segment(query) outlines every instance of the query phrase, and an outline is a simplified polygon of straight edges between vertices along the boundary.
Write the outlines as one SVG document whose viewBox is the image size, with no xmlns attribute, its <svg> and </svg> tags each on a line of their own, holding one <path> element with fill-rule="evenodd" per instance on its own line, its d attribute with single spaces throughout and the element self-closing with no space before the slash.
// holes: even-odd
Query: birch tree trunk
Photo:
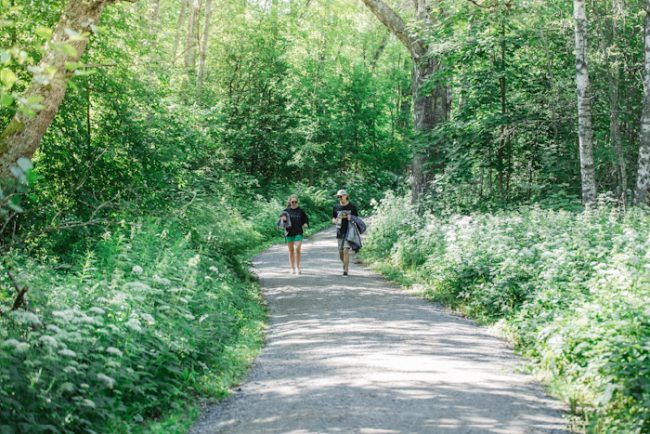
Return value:
<svg viewBox="0 0 650 434">
<path fill-rule="evenodd" d="M 39 64 L 39 68 L 51 68 L 54 72 L 50 80 L 44 83 L 40 80 L 32 80 L 25 93 L 25 98 L 36 98 L 41 100 L 42 109 L 34 116 L 30 117 L 18 111 L 0 135 L 0 178 L 6 178 L 9 174 L 9 169 L 20 157 L 31 158 L 39 146 L 43 136 L 53 120 L 64 98 L 67 84 L 73 73 L 65 67 L 68 62 L 78 62 L 85 50 L 90 36 L 79 38 L 74 34 L 92 34 L 94 27 L 99 22 L 104 6 L 117 0 L 69 0 L 60 19 L 55 28 L 51 39 L 46 46 L 46 51 Z M 62 44 L 66 44 L 74 49 L 74 55 L 68 55 L 59 48 Z"/>
<path fill-rule="evenodd" d="M 579 152 L 581 169 L 582 191 L 582 203 L 591 205 L 596 199 L 596 189 L 595 170 L 593 156 L 593 137 L 590 88 L 587 59 L 587 23 L 584 0 L 574 0 L 575 41 L 576 49 L 576 76 L 578 109 L 579 143 Z"/>
<path fill-rule="evenodd" d="M 635 193 L 635 204 L 639 205 L 648 203 L 648 190 L 650 186 L 650 0 L 646 0 L 645 5 L 646 11 L 644 37 L 644 50 L 645 54 L 644 69 L 644 92 L 642 113 L 640 125 L 640 139 L 637 177 Z"/>
<path fill-rule="evenodd" d="M 199 64 L 199 68 L 197 82 L 197 91 L 200 96 L 202 94 L 206 63 L 209 39 L 211 14 L 212 0 L 206 0 L 205 9 L 205 17 L 203 33 L 202 37 L 202 41 L 200 49 Z"/>
<path fill-rule="evenodd" d="M 442 153 L 439 145 L 430 143 L 428 135 L 431 131 L 447 118 L 448 110 L 448 93 L 445 86 L 438 86 L 428 93 L 422 91 L 423 87 L 433 75 L 439 71 L 440 65 L 438 61 L 429 57 L 427 44 L 411 30 L 397 13 L 381 0 L 363 0 L 364 3 L 377 18 L 383 24 L 399 39 L 409 52 L 413 61 L 413 76 L 412 85 L 414 126 L 419 136 L 423 138 L 423 143 L 414 149 L 411 166 L 411 190 L 413 203 L 417 203 L 426 191 L 436 169 L 440 168 L 442 160 Z M 418 25 L 423 29 L 431 25 L 429 9 L 426 0 L 414 0 Z"/>
</svg>

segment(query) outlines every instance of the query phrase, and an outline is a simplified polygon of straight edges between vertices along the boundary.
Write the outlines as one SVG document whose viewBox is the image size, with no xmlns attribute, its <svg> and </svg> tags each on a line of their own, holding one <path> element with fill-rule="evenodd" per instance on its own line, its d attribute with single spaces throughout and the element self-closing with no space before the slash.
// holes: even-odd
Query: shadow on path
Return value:
<svg viewBox="0 0 650 434">
<path fill-rule="evenodd" d="M 504 343 L 470 321 L 447 314 L 423 300 L 398 292 L 379 276 L 361 266 L 351 267 L 351 276 L 342 276 L 333 231 L 325 231 L 306 241 L 303 254 L 303 275 L 289 275 L 285 247 L 276 245 L 253 260 L 271 311 L 266 346 L 242 388 L 225 402 L 208 407 L 191 432 L 195 434 L 223 433 L 564 433 L 561 405 L 546 396 L 530 377 L 517 373 L 517 360 Z"/>
</svg>

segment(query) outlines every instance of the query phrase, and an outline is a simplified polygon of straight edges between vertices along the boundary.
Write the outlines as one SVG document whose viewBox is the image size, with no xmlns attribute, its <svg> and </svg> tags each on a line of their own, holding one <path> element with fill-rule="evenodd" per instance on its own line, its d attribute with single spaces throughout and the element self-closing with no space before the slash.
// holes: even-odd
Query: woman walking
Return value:
<svg viewBox="0 0 650 434">
<path fill-rule="evenodd" d="M 301 248 L 303 237 L 303 228 L 308 227 L 309 221 L 307 214 L 299 206 L 299 201 L 297 195 L 293 195 L 288 198 L 287 206 L 281 214 L 280 219 L 291 224 L 285 229 L 285 238 L 289 252 L 289 261 L 292 274 L 301 274 L 300 264 L 301 256 Z"/>
</svg>

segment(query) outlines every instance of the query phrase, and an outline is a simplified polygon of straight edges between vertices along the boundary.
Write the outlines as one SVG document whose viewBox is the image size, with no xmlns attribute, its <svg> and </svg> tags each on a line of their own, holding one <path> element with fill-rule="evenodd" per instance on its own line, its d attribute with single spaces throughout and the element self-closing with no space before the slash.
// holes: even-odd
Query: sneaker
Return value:
<svg viewBox="0 0 650 434">
<path fill-rule="evenodd" d="M 344 276 L 347 276 L 348 274 L 347 270 L 346 272 L 345 270 L 343 273 Z"/>
<path fill-rule="evenodd" d="M 291 274 L 295 274 L 295 269 L 292 268 L 290 272 Z"/>
<path fill-rule="evenodd" d="M 300 275 L 301 273 L 301 269 L 299 268 L 297 268 L 297 274 Z"/>
</svg>

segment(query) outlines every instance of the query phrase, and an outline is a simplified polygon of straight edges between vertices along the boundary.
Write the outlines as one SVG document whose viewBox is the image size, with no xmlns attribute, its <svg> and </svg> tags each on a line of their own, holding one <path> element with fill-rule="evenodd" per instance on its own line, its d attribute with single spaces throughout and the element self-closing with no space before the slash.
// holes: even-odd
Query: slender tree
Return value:
<svg viewBox="0 0 650 434">
<path fill-rule="evenodd" d="M 173 62 L 175 63 L 177 59 L 181 38 L 183 25 L 184 25 L 186 12 L 189 0 L 181 0 L 181 7 L 178 18 L 175 35 L 173 49 Z"/>
<path fill-rule="evenodd" d="M 21 157 L 31 158 L 37 149 L 46 131 L 52 122 L 65 95 L 67 84 L 73 73 L 67 65 L 79 61 L 85 50 L 89 39 L 88 35 L 92 34 L 105 6 L 117 0 L 69 0 L 47 46 L 37 69 L 52 71 L 47 81 L 37 78 L 33 79 L 25 91 L 25 98 L 40 102 L 42 107 L 33 117 L 18 110 L 0 136 L 0 179 L 8 176 L 10 167 Z M 73 49 L 69 50 L 60 49 L 64 45 Z"/>
<path fill-rule="evenodd" d="M 440 161 L 441 150 L 426 139 L 425 135 L 447 119 L 448 111 L 448 98 L 446 86 L 441 85 L 435 86 L 433 90 L 425 92 L 425 86 L 440 69 L 440 62 L 428 53 L 429 47 L 425 39 L 416 31 L 425 29 L 431 25 L 431 15 L 426 0 L 414 0 L 416 18 L 419 29 L 411 29 L 405 22 L 394 10 L 381 0 L 362 0 L 373 13 L 398 39 L 408 50 L 413 61 L 412 91 L 413 95 L 413 116 L 415 129 L 425 137 L 426 143 L 414 150 L 411 165 L 412 175 L 411 186 L 413 202 L 417 202 L 425 191 L 432 178 L 432 172 L 430 168 L 433 162 Z"/>
<path fill-rule="evenodd" d="M 636 187 L 635 196 L 635 204 L 648 204 L 648 190 L 650 186 L 650 0 L 646 0 L 645 4 L 646 12 L 645 19 L 644 42 L 645 61 L 644 62 L 644 87 L 643 106 L 640 125 L 640 138 Z"/>
<path fill-rule="evenodd" d="M 200 48 L 199 65 L 198 75 L 197 82 L 197 91 L 199 95 L 201 95 L 205 76 L 205 71 L 209 38 L 210 31 L 211 25 L 210 26 L 211 14 L 212 0 L 206 0 L 205 9 L 205 17 L 204 26 L 201 44 Z"/>
<path fill-rule="evenodd" d="M 584 204 L 590 204 L 596 201 L 596 188 L 595 171 L 593 155 L 593 136 L 590 87 L 587 58 L 587 20 L 584 0 L 574 0 L 575 45 L 576 49 L 576 77 L 578 108 L 579 144 L 579 150 L 581 170 L 582 192 L 582 200 Z"/>
<path fill-rule="evenodd" d="M 190 76 L 193 69 L 195 72 L 196 60 L 196 34 L 199 20 L 200 10 L 200 0 L 189 0 L 190 4 L 188 26 L 188 30 L 186 38 L 185 53 L 185 68 Z"/>
</svg>

